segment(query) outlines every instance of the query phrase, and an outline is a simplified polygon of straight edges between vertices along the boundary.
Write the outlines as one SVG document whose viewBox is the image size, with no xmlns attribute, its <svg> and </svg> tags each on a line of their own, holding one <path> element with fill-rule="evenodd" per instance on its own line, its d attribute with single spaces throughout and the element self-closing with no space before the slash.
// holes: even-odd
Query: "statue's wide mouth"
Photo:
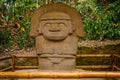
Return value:
<svg viewBox="0 0 120 80">
<path fill-rule="evenodd" d="M 51 32 L 60 32 L 60 30 L 58 29 L 54 30 L 48 30 Z"/>
</svg>

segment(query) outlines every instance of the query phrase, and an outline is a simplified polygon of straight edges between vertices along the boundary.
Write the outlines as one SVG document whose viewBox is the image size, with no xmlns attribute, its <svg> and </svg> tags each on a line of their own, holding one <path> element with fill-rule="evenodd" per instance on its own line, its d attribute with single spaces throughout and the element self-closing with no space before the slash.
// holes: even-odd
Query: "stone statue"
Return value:
<svg viewBox="0 0 120 80">
<path fill-rule="evenodd" d="M 79 36 L 80 37 L 84 37 L 84 32 L 81 18 L 79 14 L 75 9 L 70 7 L 67 5 L 61 3 L 58 3 L 54 4 L 48 4 L 41 7 L 35 11 L 32 17 L 31 24 L 30 32 L 30 36 L 34 37 L 36 42 L 36 52 L 38 56 L 39 64 L 39 70 L 73 70 L 75 69 L 76 61 L 77 45 Z"/>
<path fill-rule="evenodd" d="M 78 2 L 78 0 L 45 0 L 45 3 L 48 4 L 56 3 L 60 2 L 64 2 L 69 3 L 73 1 L 76 5 Z"/>
</svg>

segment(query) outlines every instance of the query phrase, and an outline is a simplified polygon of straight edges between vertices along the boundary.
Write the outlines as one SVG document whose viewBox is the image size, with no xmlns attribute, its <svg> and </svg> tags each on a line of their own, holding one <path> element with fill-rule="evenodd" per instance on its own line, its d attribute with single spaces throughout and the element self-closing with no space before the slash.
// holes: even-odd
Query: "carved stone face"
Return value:
<svg viewBox="0 0 120 80">
<path fill-rule="evenodd" d="M 62 12 L 57 13 L 59 12 L 51 12 L 53 13 L 48 13 L 42 16 L 41 19 L 38 31 L 40 32 L 38 33 L 42 33 L 45 38 L 49 40 L 59 41 L 60 40 L 64 40 L 69 34 L 69 33 L 73 32 L 71 30 L 71 24 L 70 17 L 66 14 Z M 41 32 L 40 30 L 41 27 Z"/>
</svg>

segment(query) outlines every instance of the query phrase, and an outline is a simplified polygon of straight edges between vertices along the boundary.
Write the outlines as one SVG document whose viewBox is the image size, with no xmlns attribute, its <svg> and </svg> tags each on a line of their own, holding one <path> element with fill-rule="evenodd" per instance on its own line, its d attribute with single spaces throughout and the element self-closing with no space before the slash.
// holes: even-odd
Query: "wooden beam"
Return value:
<svg viewBox="0 0 120 80">
<path fill-rule="evenodd" d="M 111 66 L 107 65 L 95 65 L 85 66 L 81 65 L 83 66 L 76 66 L 77 69 L 100 69 L 111 68 Z"/>
<path fill-rule="evenodd" d="M 15 66 L 16 69 L 38 69 L 38 66 Z"/>
<path fill-rule="evenodd" d="M 0 61 L 8 59 L 11 59 L 11 56 L 8 56 L 0 58 Z"/>
<path fill-rule="evenodd" d="M 120 71 L 120 68 L 118 66 L 114 66 L 114 68 L 118 71 Z"/>
<path fill-rule="evenodd" d="M 81 55 L 79 54 L 75 57 L 80 58 L 102 58 L 107 57 L 105 58 L 110 58 L 112 56 L 109 54 L 103 54 L 105 55 L 97 54 L 87 54 Z"/>
<path fill-rule="evenodd" d="M 120 55 L 114 54 L 115 57 L 120 58 Z"/>
<path fill-rule="evenodd" d="M 11 69 L 13 67 L 11 66 L 8 67 L 0 70 L 1 71 L 6 71 Z"/>
<path fill-rule="evenodd" d="M 115 63 L 115 57 L 113 53 L 111 56 L 111 71 L 114 71 L 115 67 L 114 69 Z"/>
<path fill-rule="evenodd" d="M 65 78 L 63 79 L 68 78 L 120 78 L 120 72 L 0 72 L 0 78 Z"/>
<path fill-rule="evenodd" d="M 16 58 L 37 58 L 37 56 L 33 55 L 27 55 L 29 56 L 25 55 L 16 55 Z"/>
<path fill-rule="evenodd" d="M 12 64 L 11 62 L 12 68 L 13 73 L 15 70 L 15 55 L 12 55 Z"/>
</svg>

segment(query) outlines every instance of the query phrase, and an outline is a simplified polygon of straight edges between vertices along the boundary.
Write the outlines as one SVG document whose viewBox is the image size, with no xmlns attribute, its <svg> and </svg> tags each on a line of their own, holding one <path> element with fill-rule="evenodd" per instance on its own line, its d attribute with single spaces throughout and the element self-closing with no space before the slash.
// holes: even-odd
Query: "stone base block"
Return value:
<svg viewBox="0 0 120 80">
<path fill-rule="evenodd" d="M 47 57 L 49 56 L 46 56 L 42 57 L 44 56 L 39 56 L 38 58 L 39 66 L 39 70 L 75 70 L 76 61 L 75 60 L 75 56 L 70 56 L 72 57 L 68 56 L 70 57 L 66 56 L 62 57 L 58 56 L 60 57 L 56 56 L 52 57 L 51 56 Z"/>
</svg>

